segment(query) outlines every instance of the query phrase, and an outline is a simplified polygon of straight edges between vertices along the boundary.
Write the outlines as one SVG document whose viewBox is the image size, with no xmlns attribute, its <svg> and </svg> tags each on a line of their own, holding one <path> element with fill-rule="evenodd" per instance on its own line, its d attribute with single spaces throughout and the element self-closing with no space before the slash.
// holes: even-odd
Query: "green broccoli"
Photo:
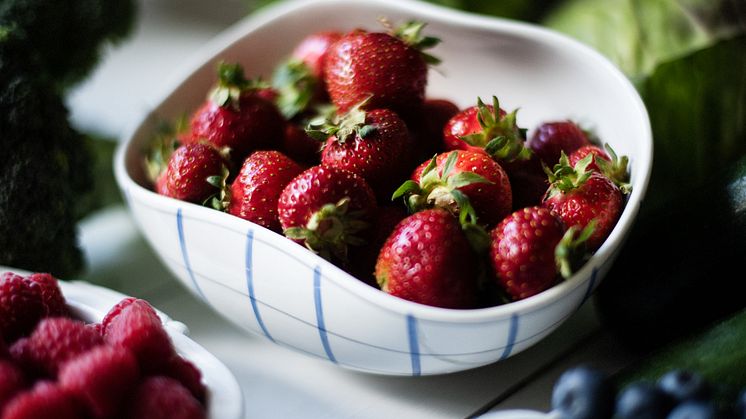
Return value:
<svg viewBox="0 0 746 419">
<path fill-rule="evenodd" d="M 89 72 L 105 42 L 123 36 L 132 23 L 132 1 L 108 0 L 63 1 L 55 4 L 38 0 L 4 0 L 0 5 L 0 151 L 0 264 L 36 271 L 50 272 L 61 277 L 68 277 L 79 272 L 83 266 L 82 254 L 77 241 L 76 223 L 91 209 L 90 197 L 94 183 L 93 171 L 95 162 L 87 137 L 70 126 L 63 96 L 64 90 Z"/>
</svg>

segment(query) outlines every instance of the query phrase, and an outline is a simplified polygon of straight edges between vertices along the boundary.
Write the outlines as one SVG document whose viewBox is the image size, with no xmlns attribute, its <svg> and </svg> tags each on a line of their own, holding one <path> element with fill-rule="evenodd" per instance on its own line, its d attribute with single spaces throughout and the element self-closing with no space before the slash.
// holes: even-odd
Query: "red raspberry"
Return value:
<svg viewBox="0 0 746 419">
<path fill-rule="evenodd" d="M 137 298 L 131 297 L 126 297 L 119 302 L 110 309 L 101 322 L 100 331 L 103 337 L 110 322 L 118 316 L 124 308 L 128 306 L 132 303 L 137 300 Z"/>
<path fill-rule="evenodd" d="M 137 299 L 126 303 L 117 316 L 104 318 L 104 338 L 110 345 L 122 346 L 131 350 L 138 360 L 141 368 L 144 372 L 156 371 L 159 367 L 170 361 L 168 360 L 176 354 L 169 336 L 163 327 L 160 319 L 150 304 L 146 301 Z"/>
<path fill-rule="evenodd" d="M 80 419 L 83 415 L 80 407 L 75 401 L 71 395 L 66 392 L 53 382 L 45 381 L 41 381 L 30 390 L 22 393 L 9 402 L 3 412 L 2 419 Z"/>
<path fill-rule="evenodd" d="M 126 418 L 147 419 L 159 419 L 167 417 L 171 419 L 206 419 L 206 413 L 203 408 L 187 389 L 174 379 L 162 376 L 152 376 L 143 381 L 136 389 L 131 402 L 131 407 Z"/>
<path fill-rule="evenodd" d="M 69 316 L 65 299 L 59 287 L 57 280 L 51 274 L 45 273 L 36 273 L 25 278 L 28 280 L 39 285 L 42 301 L 45 307 L 45 317 Z"/>
<path fill-rule="evenodd" d="M 39 286 L 26 280 L 22 277 L 10 272 L 0 275 L 0 333 L 9 344 L 22 336 L 28 335 L 45 313 Z"/>
<path fill-rule="evenodd" d="M 26 381 L 23 372 L 17 367 L 9 361 L 0 360 L 0 414 L 3 410 L 5 404 L 15 396 L 21 389 L 25 387 Z"/>
<path fill-rule="evenodd" d="M 30 371 L 51 377 L 55 377 L 61 365 L 66 361 L 98 345 L 103 344 L 103 338 L 90 328 L 84 322 L 62 317 L 43 319 L 28 338 L 21 339 L 11 347 L 11 356 Z"/>
<path fill-rule="evenodd" d="M 135 385 L 139 377 L 139 370 L 136 359 L 130 351 L 124 348 L 103 345 L 92 349 L 66 362 L 60 369 L 59 378 L 60 386 L 67 391 L 83 404 L 87 406 L 94 418 L 106 418 L 113 417 L 131 388 Z"/>
<path fill-rule="evenodd" d="M 172 358 L 165 367 L 163 374 L 179 381 L 184 387 L 188 389 L 197 400 L 204 404 L 206 400 L 207 390 L 202 380 L 202 375 L 199 369 L 190 361 L 178 355 Z"/>
</svg>

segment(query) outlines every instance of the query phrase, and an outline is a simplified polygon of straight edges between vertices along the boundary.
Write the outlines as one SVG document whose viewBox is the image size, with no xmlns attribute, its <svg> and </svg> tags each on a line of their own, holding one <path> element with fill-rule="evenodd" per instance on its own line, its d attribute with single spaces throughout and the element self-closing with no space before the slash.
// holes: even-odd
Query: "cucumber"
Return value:
<svg viewBox="0 0 746 419">
<path fill-rule="evenodd" d="M 650 211 L 636 223 L 614 264 L 594 295 L 600 321 L 630 349 L 645 351 L 655 348 L 746 307 L 746 295 L 741 290 L 746 282 L 743 263 L 746 259 L 746 155 L 713 177 L 705 184 L 692 188 L 687 185 L 671 185 L 681 190 L 676 198 L 663 207 Z"/>
</svg>

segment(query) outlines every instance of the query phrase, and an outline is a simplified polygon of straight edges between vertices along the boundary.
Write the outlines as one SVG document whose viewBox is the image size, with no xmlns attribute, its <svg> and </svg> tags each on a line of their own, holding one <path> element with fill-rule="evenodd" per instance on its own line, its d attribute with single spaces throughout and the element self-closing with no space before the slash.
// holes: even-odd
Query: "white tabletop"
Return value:
<svg viewBox="0 0 746 419">
<path fill-rule="evenodd" d="M 81 240 L 89 262 L 89 270 L 79 278 L 149 300 L 153 305 L 189 327 L 191 337 L 221 359 L 236 376 L 243 390 L 248 418 L 370 418 L 393 417 L 420 418 L 460 418 L 503 409 L 525 409 L 548 410 L 552 385 L 562 371 L 572 365 L 587 363 L 611 372 L 628 363 L 633 358 L 615 346 L 609 334 L 600 328 L 592 303 L 588 303 L 548 338 L 526 351 L 499 363 L 465 372 L 433 377 L 386 377 L 348 371 L 327 362 L 320 361 L 275 345 L 263 338 L 240 330 L 205 306 L 185 290 L 160 262 L 141 236 L 125 208 L 117 205 L 85 219 L 81 227 Z M 245 15 L 247 2 L 240 0 L 201 1 L 197 0 L 140 0 L 140 17 L 135 33 L 123 44 L 110 50 L 93 75 L 71 95 L 69 102 L 74 122 L 83 129 L 117 137 L 145 110 L 146 98 L 183 60 L 213 36 Z"/>
</svg>

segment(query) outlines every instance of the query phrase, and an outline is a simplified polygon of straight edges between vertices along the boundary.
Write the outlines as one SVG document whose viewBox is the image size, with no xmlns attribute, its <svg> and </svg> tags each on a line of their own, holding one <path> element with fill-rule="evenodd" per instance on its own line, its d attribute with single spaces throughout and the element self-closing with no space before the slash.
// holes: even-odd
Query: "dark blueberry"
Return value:
<svg viewBox="0 0 746 419">
<path fill-rule="evenodd" d="M 658 386 L 663 392 L 667 394 L 676 402 L 681 402 L 687 400 L 706 400 L 710 395 L 710 386 L 702 376 L 694 372 L 683 370 L 673 370 L 662 376 L 658 382 Z"/>
<path fill-rule="evenodd" d="M 671 402 L 668 396 L 655 386 L 654 384 L 640 381 L 629 385 L 618 395 L 616 402 L 615 418 L 622 419 L 658 419 L 665 418 L 671 406 Z"/>
<path fill-rule="evenodd" d="M 610 418 L 613 408 L 613 391 L 604 373 L 588 367 L 577 367 L 568 370 L 563 373 L 555 384 L 552 395 L 552 408 L 564 418 L 569 419 L 589 419 Z"/>
<path fill-rule="evenodd" d="M 721 418 L 716 407 L 710 402 L 698 400 L 687 400 L 675 407 L 666 418 L 669 419 L 719 419 Z"/>
</svg>

